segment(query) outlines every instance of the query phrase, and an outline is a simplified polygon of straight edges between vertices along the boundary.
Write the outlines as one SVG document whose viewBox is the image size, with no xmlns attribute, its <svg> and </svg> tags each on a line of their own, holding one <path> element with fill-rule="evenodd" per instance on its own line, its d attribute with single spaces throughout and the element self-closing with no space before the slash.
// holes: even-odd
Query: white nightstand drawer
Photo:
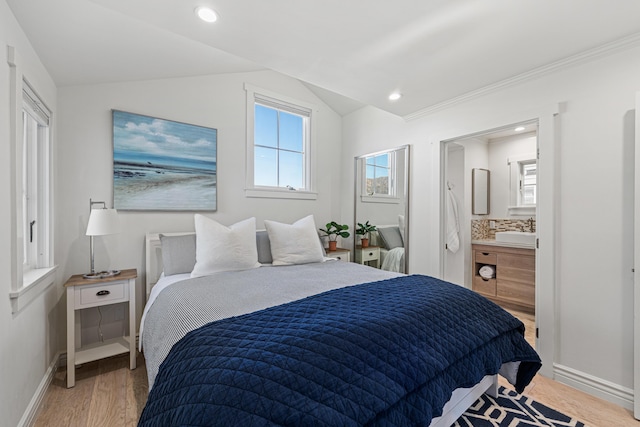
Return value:
<svg viewBox="0 0 640 427">
<path fill-rule="evenodd" d="M 362 248 L 361 251 L 361 257 L 362 262 L 377 260 L 379 259 L 379 248 L 377 247 L 375 248 Z"/>
<path fill-rule="evenodd" d="M 110 304 L 120 302 L 124 302 L 129 300 L 127 282 L 121 281 L 122 282 L 96 284 L 92 286 L 87 286 L 77 287 L 75 290 L 75 305 L 76 309 L 91 307 L 108 303 Z"/>
<path fill-rule="evenodd" d="M 345 262 L 350 262 L 350 251 L 347 249 L 339 248 L 335 251 L 327 251 L 326 256 L 332 258 Z"/>
</svg>

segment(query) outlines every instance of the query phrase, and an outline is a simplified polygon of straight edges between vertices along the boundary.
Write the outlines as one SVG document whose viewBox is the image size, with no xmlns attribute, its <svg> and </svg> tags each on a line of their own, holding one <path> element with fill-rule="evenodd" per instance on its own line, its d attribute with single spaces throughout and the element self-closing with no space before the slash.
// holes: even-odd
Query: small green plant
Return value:
<svg viewBox="0 0 640 427">
<path fill-rule="evenodd" d="M 357 227 L 355 231 L 355 233 L 364 237 L 367 238 L 369 237 L 369 233 L 377 230 L 375 225 L 371 225 L 368 220 L 364 224 L 360 223 L 357 223 Z"/>
<path fill-rule="evenodd" d="M 330 241 L 336 241 L 338 236 L 344 238 L 348 238 L 351 234 L 347 231 L 349 228 L 349 226 L 345 224 L 339 224 L 334 221 L 330 221 L 332 222 L 327 223 L 325 229 L 321 228 L 319 230 L 324 233 L 328 237 Z"/>
</svg>

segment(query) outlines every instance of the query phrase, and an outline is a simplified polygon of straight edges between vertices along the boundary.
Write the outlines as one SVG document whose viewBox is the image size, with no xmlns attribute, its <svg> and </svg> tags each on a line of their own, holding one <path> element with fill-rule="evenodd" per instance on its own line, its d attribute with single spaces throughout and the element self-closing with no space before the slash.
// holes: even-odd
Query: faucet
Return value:
<svg viewBox="0 0 640 427">
<path fill-rule="evenodd" d="M 527 221 L 527 225 L 529 229 L 529 232 L 535 232 L 534 226 L 535 222 L 533 218 L 534 217 L 530 217 Z"/>
</svg>

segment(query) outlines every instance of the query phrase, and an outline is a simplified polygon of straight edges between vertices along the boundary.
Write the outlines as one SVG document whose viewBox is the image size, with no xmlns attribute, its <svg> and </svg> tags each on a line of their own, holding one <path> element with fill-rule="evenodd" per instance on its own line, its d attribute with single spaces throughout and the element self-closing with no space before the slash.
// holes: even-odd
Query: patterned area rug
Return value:
<svg viewBox="0 0 640 427">
<path fill-rule="evenodd" d="M 539 426 L 564 427 L 568 426 L 585 427 L 585 424 L 537 402 L 526 396 L 517 394 L 514 390 L 508 390 L 501 386 L 497 399 L 484 394 L 459 418 L 453 426 L 458 427 L 492 427 L 496 426 L 505 427 L 522 427 Z"/>
</svg>

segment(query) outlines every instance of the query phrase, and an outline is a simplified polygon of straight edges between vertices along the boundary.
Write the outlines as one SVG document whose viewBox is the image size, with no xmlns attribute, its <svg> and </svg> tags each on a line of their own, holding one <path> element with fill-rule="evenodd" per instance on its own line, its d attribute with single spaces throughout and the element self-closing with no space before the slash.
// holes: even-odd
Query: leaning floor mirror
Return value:
<svg viewBox="0 0 640 427">
<path fill-rule="evenodd" d="M 354 261 L 390 271 L 408 273 L 409 207 L 409 162 L 410 146 L 406 145 L 397 148 L 366 154 L 355 158 L 355 213 L 353 229 L 355 233 L 354 244 Z"/>
</svg>

